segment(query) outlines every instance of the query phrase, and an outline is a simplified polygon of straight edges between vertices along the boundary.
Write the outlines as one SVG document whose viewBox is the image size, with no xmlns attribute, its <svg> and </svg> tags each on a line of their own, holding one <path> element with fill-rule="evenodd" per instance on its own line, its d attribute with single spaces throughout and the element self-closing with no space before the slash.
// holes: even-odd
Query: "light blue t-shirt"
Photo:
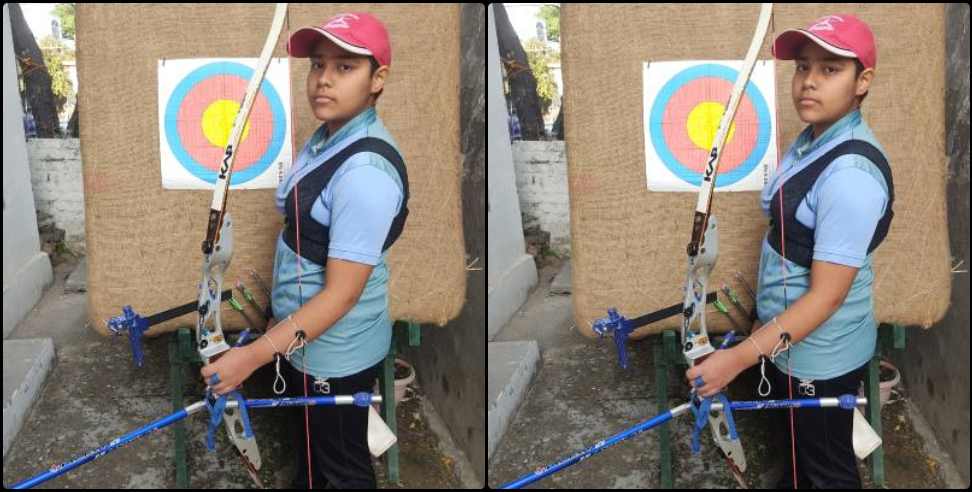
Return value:
<svg viewBox="0 0 972 492">
<path fill-rule="evenodd" d="M 371 367 L 384 359 L 390 346 L 392 322 L 388 310 L 387 285 L 390 275 L 382 248 L 390 227 L 402 204 L 404 187 L 393 165 L 375 152 L 361 152 L 349 158 L 334 175 L 312 207 L 311 214 L 313 219 L 330 228 L 330 241 L 327 256 L 374 266 L 358 301 L 349 312 L 306 347 L 306 359 L 298 351 L 291 356 L 291 363 L 306 373 L 319 377 L 344 377 Z M 377 137 L 399 149 L 372 107 L 353 118 L 333 135 L 327 135 L 326 125 L 321 126 L 300 153 L 291 171 L 278 188 L 276 195 L 276 207 L 283 214 L 287 196 L 296 182 L 352 143 L 363 137 Z M 278 321 L 300 308 L 299 290 L 304 304 L 326 287 L 325 268 L 300 257 L 284 242 L 282 233 L 278 237 L 274 265 L 273 308 Z M 298 262 L 301 282 L 298 289 Z"/>
<path fill-rule="evenodd" d="M 815 231 L 813 259 L 859 268 L 844 302 L 835 313 L 788 352 L 784 352 L 775 362 L 782 371 L 786 371 L 788 359 L 793 376 L 809 379 L 830 379 L 860 367 L 872 357 L 876 345 L 877 323 L 874 317 L 872 291 L 873 273 L 867 249 L 888 202 L 888 187 L 878 167 L 862 155 L 850 154 L 835 159 L 819 177 L 797 209 L 796 220 Z M 815 140 L 812 136 L 812 126 L 805 129 L 786 153 L 777 171 L 764 188 L 761 195 L 762 208 L 767 217 L 771 214 L 770 203 L 779 187 L 818 158 L 842 142 L 853 139 L 866 141 L 885 153 L 858 111 L 853 111 L 836 122 Z M 759 267 L 757 298 L 760 319 L 765 325 L 810 289 L 810 270 L 784 259 L 772 248 L 764 236 Z"/>
</svg>

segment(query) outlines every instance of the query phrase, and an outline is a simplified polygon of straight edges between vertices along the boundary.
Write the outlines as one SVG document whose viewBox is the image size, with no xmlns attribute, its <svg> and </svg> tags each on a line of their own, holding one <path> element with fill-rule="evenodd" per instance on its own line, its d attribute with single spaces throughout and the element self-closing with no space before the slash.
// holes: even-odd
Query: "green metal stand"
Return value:
<svg viewBox="0 0 972 492">
<path fill-rule="evenodd" d="M 407 342 L 409 346 L 419 346 L 421 341 L 421 332 L 419 324 L 411 321 L 397 321 L 393 327 L 393 339 L 388 354 L 385 359 L 379 375 L 379 384 L 382 397 L 381 412 L 383 418 L 393 434 L 398 435 L 397 428 L 396 405 L 394 387 L 395 359 L 398 353 L 397 349 L 398 343 L 402 341 L 402 337 L 407 336 Z M 389 481 L 396 484 L 400 481 L 399 466 L 399 446 L 397 441 L 384 455 Z"/>
<path fill-rule="evenodd" d="M 869 423 L 878 435 L 882 435 L 879 375 L 880 354 L 904 349 L 906 342 L 906 331 L 903 325 L 880 324 L 878 328 L 878 346 L 874 356 L 869 362 L 865 380 L 868 402 L 866 416 Z M 668 410 L 669 380 L 668 376 L 670 368 L 681 365 L 681 355 L 676 340 L 677 336 L 674 330 L 666 330 L 659 336 L 652 336 L 655 372 L 656 398 L 659 413 Z M 664 488 L 673 488 L 672 455 L 671 437 L 667 424 L 659 426 L 660 446 L 660 485 Z M 879 487 L 885 487 L 884 445 L 877 448 L 867 459 L 871 469 L 873 483 Z"/>
<path fill-rule="evenodd" d="M 193 354 L 192 347 L 193 343 L 192 336 L 189 330 L 185 328 L 181 328 L 169 337 L 169 358 L 170 368 L 169 375 L 171 400 L 173 412 L 183 408 L 185 375 Z M 176 483 L 178 488 L 183 489 L 190 488 L 186 453 L 187 441 L 187 434 L 184 419 L 174 424 L 175 433 L 174 446 L 174 464 L 176 472 Z"/>
<path fill-rule="evenodd" d="M 383 401 L 381 405 L 383 418 L 393 433 L 397 435 L 396 403 L 394 396 L 394 382 L 395 360 L 397 353 L 397 342 L 405 336 L 409 346 L 419 346 L 421 341 L 421 324 L 409 321 L 399 321 L 393 325 L 393 340 L 388 354 L 383 362 L 379 377 L 379 386 Z M 173 411 L 182 410 L 187 370 L 190 364 L 199 361 L 198 355 L 193 347 L 194 343 L 192 332 L 187 328 L 182 328 L 171 334 L 169 341 L 169 370 L 170 394 Z M 173 461 L 176 472 L 176 485 L 180 488 L 190 488 L 187 460 L 187 436 L 184 420 L 173 424 L 175 432 Z M 388 478 L 393 483 L 398 483 L 400 475 L 399 464 L 399 446 L 396 442 L 384 455 Z"/>
<path fill-rule="evenodd" d="M 653 346 L 654 361 L 656 374 L 656 398 L 659 414 L 669 410 L 668 399 L 668 377 L 671 356 L 677 352 L 676 334 L 672 329 L 662 332 L 660 339 Z M 663 488 L 673 488 L 673 484 L 671 436 L 668 425 L 659 426 L 660 443 L 660 482 Z"/>
<path fill-rule="evenodd" d="M 906 331 L 904 326 L 899 324 L 880 324 L 878 331 L 878 346 L 875 354 L 869 362 L 865 383 L 869 403 L 867 407 L 867 418 L 871 426 L 879 436 L 883 435 L 880 411 L 880 382 L 879 378 L 880 370 L 880 354 L 887 353 L 893 350 L 903 350 L 906 345 Z M 870 465 L 874 484 L 879 487 L 884 487 L 886 479 L 884 461 L 884 445 L 877 448 L 867 459 Z"/>
</svg>

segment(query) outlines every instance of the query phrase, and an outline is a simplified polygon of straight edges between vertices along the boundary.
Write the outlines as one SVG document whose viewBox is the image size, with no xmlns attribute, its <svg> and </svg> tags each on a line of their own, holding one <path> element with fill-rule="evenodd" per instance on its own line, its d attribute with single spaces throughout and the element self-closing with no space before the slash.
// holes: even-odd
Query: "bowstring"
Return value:
<svg viewBox="0 0 972 492">
<path fill-rule="evenodd" d="M 783 275 L 783 290 L 784 312 L 789 308 L 787 289 L 787 280 L 789 272 L 785 252 L 785 226 L 783 218 L 783 203 L 784 187 L 786 179 L 784 175 L 785 171 L 780 168 L 779 209 L 780 239 Z M 795 409 L 791 407 L 789 411 L 793 489 L 798 488 L 795 439 Z M 786 353 L 788 391 L 788 398 L 793 400 L 792 372 L 791 368 L 792 348 Z M 780 136 L 777 131 L 776 149 L 778 165 L 782 164 Z M 775 35 L 775 14 L 771 18 L 771 40 Z M 777 127 L 779 127 L 779 105 L 775 104 Z"/>
<path fill-rule="evenodd" d="M 299 309 L 303 307 L 301 258 L 300 247 L 301 240 L 300 225 L 299 190 L 300 177 L 297 169 L 292 168 L 297 178 L 293 186 L 294 205 L 294 216 L 295 220 L 297 257 L 296 261 L 297 271 L 298 301 Z M 309 407 L 304 404 L 305 434 L 305 449 L 307 461 L 307 470 L 308 488 L 313 490 L 313 476 L 311 466 L 312 462 L 310 444 Z M 292 166 L 296 164 L 293 157 L 296 153 L 294 115 L 292 111 L 289 120 L 290 127 Z M 308 377 L 305 370 L 301 370 L 303 382 L 303 390 L 305 399 L 309 396 L 308 385 Z M 302 365 L 306 366 L 306 339 L 301 345 L 301 355 Z M 291 31 L 289 7 L 285 19 L 287 30 L 288 45 Z M 294 106 L 294 94 L 291 90 L 291 105 Z M 288 50 L 288 60 L 290 55 Z"/>
</svg>

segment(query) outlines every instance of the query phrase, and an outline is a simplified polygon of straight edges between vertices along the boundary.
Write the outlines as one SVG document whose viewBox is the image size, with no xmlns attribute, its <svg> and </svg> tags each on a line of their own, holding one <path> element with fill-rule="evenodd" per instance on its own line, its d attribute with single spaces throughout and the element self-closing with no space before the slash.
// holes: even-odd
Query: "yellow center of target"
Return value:
<svg viewBox="0 0 972 492">
<path fill-rule="evenodd" d="M 239 102 L 222 99 L 211 103 L 202 114 L 202 131 L 208 141 L 214 146 L 220 148 L 225 148 L 228 142 L 234 121 L 240 107 Z M 245 141 L 249 130 L 250 124 L 248 120 L 244 127 L 240 142 Z"/>
<path fill-rule="evenodd" d="M 687 133 L 691 141 L 699 148 L 707 150 L 711 149 L 713 145 L 721 118 L 725 109 L 723 105 L 715 102 L 704 102 L 697 105 L 689 114 L 686 123 L 686 127 Z M 731 123 L 729 131 L 726 140 L 727 144 L 732 140 L 735 128 L 735 123 Z"/>
</svg>

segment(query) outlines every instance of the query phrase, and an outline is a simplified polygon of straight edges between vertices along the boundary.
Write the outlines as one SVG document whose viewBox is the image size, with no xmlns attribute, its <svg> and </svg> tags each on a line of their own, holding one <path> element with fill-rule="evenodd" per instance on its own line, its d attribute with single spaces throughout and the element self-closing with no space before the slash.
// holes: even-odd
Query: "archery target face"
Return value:
<svg viewBox="0 0 972 492">
<path fill-rule="evenodd" d="M 657 62 L 644 64 L 644 103 L 646 174 L 648 189 L 652 191 L 697 191 L 722 116 L 743 62 L 703 61 Z M 776 166 L 775 92 L 773 61 L 757 61 L 731 126 L 719 165 L 716 181 L 716 191 L 741 191 L 760 190 Z"/>
<path fill-rule="evenodd" d="M 211 189 L 216 180 L 237 112 L 242 104 L 248 83 L 254 72 L 255 59 L 184 59 L 186 60 L 159 60 L 159 126 L 163 189 Z M 273 58 L 255 100 L 237 150 L 231 181 L 232 188 L 275 188 L 291 161 L 289 123 L 290 119 L 289 60 Z"/>
</svg>

